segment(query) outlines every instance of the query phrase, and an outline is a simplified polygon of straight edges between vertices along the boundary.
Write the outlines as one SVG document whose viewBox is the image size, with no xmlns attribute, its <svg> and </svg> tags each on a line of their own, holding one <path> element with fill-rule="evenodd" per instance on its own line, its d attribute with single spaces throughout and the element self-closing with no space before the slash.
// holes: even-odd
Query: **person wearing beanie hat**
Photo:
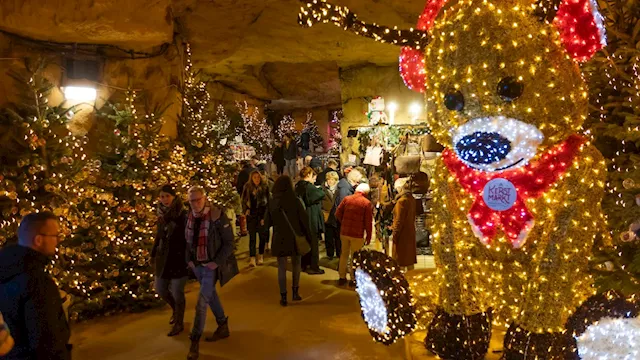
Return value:
<svg viewBox="0 0 640 360">
<path fill-rule="evenodd" d="M 182 200 L 178 197 L 174 188 L 170 185 L 163 185 L 159 193 L 159 201 L 157 209 L 157 231 L 151 254 L 152 262 L 155 272 L 155 289 L 159 296 L 171 306 L 173 313 L 170 322 L 173 326 L 167 336 L 176 336 L 184 330 L 184 315 L 186 303 L 184 289 L 187 279 L 187 275 L 185 227 L 187 213 Z"/>
</svg>

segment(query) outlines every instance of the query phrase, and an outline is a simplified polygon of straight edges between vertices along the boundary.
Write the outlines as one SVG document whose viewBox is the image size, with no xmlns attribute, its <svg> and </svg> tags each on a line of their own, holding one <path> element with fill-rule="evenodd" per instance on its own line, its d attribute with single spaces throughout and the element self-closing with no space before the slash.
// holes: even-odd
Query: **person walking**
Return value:
<svg viewBox="0 0 640 360">
<path fill-rule="evenodd" d="M 157 215 L 158 219 L 156 236 L 151 252 L 152 263 L 155 270 L 155 288 L 157 293 L 172 309 L 172 314 L 170 322 L 173 326 L 167 336 L 176 336 L 184 330 L 184 317 L 186 302 L 184 288 L 188 278 L 187 265 L 185 258 L 185 228 L 187 213 L 180 198 L 176 196 L 174 188 L 169 185 L 164 185 L 161 189 L 159 195 L 159 203 L 157 209 Z"/>
<path fill-rule="evenodd" d="M 264 262 L 265 245 L 269 242 L 269 230 L 264 225 L 264 216 L 268 206 L 270 197 L 270 191 L 266 180 L 258 170 L 251 173 L 250 180 L 245 186 L 242 195 L 243 214 L 247 217 L 247 221 L 249 236 L 250 267 L 256 267 L 256 242 L 258 236 L 259 238 L 259 249 L 257 265 L 262 265 Z"/>
<path fill-rule="evenodd" d="M 277 175 L 281 175 L 283 174 L 285 165 L 284 150 L 282 142 L 276 140 L 275 145 L 272 154 L 272 160 L 273 162 L 276 167 Z"/>
<path fill-rule="evenodd" d="M 397 193 L 395 204 L 393 211 L 392 238 L 393 247 L 392 256 L 398 263 L 399 266 L 412 270 L 417 261 L 416 230 L 415 226 L 416 210 L 416 201 L 411 191 L 411 182 L 406 178 L 401 178 L 395 181 L 394 187 Z"/>
<path fill-rule="evenodd" d="M 1 359 L 6 360 L 71 360 L 70 331 L 59 290 L 46 268 L 56 253 L 56 248 L 62 239 L 57 216 L 47 211 L 28 214 L 21 220 L 18 230 L 18 244 L 6 246 L 0 250 L 0 310 L 6 323 L 5 327 L 13 330 L 14 347 Z"/>
<path fill-rule="evenodd" d="M 5 323 L 2 315 L 0 312 L 0 356 L 3 356 L 9 353 L 13 347 L 15 343 L 11 335 L 8 327 Z"/>
<path fill-rule="evenodd" d="M 332 225 L 336 227 L 338 234 L 340 234 L 340 224 L 336 218 L 335 214 L 338 207 L 341 203 L 346 197 L 355 193 L 355 188 L 360 182 L 363 176 L 360 172 L 353 169 L 347 173 L 345 178 L 340 179 L 338 183 L 333 207 L 329 215 L 328 222 Z M 335 245 L 340 247 L 342 250 L 342 245 L 340 239 L 335 241 L 341 245 Z"/>
<path fill-rule="evenodd" d="M 339 265 L 339 279 L 338 284 L 343 287 L 347 282 L 346 276 L 349 257 L 365 245 L 369 245 L 372 237 L 373 213 L 373 208 L 371 202 L 367 199 L 370 189 L 368 184 L 361 184 L 357 186 L 354 195 L 347 196 L 340 204 L 336 212 L 336 217 L 340 225 L 340 236 L 342 244 L 342 250 Z M 349 265 L 350 271 L 350 286 L 355 286 L 355 278 L 353 269 Z"/>
<path fill-rule="evenodd" d="M 278 280 L 281 297 L 280 306 L 287 306 L 287 284 L 286 280 L 287 264 L 287 258 L 291 257 L 292 269 L 292 301 L 298 301 L 303 300 L 299 294 L 299 284 L 301 268 L 301 255 L 296 245 L 296 236 L 304 236 L 310 243 L 312 235 L 309 226 L 309 220 L 305 208 L 295 194 L 291 178 L 284 174 L 276 180 L 273 190 L 273 198 L 265 215 L 265 227 L 273 227 L 272 254 L 278 258 Z"/>
<path fill-rule="evenodd" d="M 211 308 L 218 326 L 212 336 L 206 338 L 207 341 L 217 341 L 230 336 L 227 316 L 226 316 L 216 290 L 216 284 L 219 280 L 222 287 L 240 272 L 233 251 L 233 236 L 229 221 L 220 208 L 210 205 L 207 199 L 205 190 L 199 186 L 192 186 L 188 192 L 188 196 L 191 209 L 188 215 L 185 231 L 186 243 L 186 259 L 189 266 L 193 271 L 200 285 L 199 295 L 196 307 L 194 323 L 190 337 L 191 344 L 187 360 L 196 360 L 199 356 L 199 342 L 204 331 L 207 312 L 207 307 Z"/>
<path fill-rule="evenodd" d="M 297 145 L 292 139 L 291 134 L 284 135 L 284 142 L 283 146 L 285 165 L 284 173 L 287 175 L 293 180 L 297 173 Z"/>
<path fill-rule="evenodd" d="M 324 232 L 324 220 L 322 212 L 322 202 L 324 198 L 324 192 L 321 188 L 314 185 L 316 178 L 316 173 L 311 167 L 305 167 L 300 172 L 300 181 L 296 184 L 295 189 L 296 195 L 302 200 L 307 212 L 309 219 L 309 224 L 311 233 L 310 252 L 302 257 L 302 269 L 311 275 L 315 275 L 324 274 L 324 270 L 320 269 L 319 264 L 319 242 Z"/>
<path fill-rule="evenodd" d="M 326 174 L 326 180 L 323 185 L 323 189 L 325 196 L 322 203 L 322 208 L 325 225 L 325 241 L 326 253 L 329 260 L 333 260 L 334 255 L 339 258 L 341 251 L 341 243 L 336 221 L 330 221 L 330 217 L 333 206 L 335 202 L 335 198 L 337 193 L 337 186 L 339 179 L 337 172 L 331 171 Z"/>
</svg>

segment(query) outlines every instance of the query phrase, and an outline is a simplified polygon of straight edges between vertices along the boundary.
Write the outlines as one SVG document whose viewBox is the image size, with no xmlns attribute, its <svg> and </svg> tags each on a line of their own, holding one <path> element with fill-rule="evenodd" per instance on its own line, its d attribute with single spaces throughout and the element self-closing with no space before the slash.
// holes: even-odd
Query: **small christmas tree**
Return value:
<svg viewBox="0 0 640 360">
<path fill-rule="evenodd" d="M 65 126 L 73 114 L 71 108 L 65 107 L 64 103 L 57 106 L 48 105 L 48 97 L 54 86 L 44 75 L 46 64 L 43 60 L 33 61 L 26 60 L 22 71 L 8 73 L 15 81 L 20 94 L 20 100 L 0 110 L 0 202 L 0 246 L 9 240 L 15 240 L 16 230 L 22 216 L 35 211 L 48 210 L 61 217 L 64 232 L 69 232 L 71 227 L 77 224 L 78 218 L 75 208 L 76 203 L 83 195 L 82 181 L 87 175 L 83 168 L 85 138 L 74 137 Z"/>
<path fill-rule="evenodd" d="M 342 140 L 341 125 L 341 121 L 343 114 L 342 109 L 332 111 L 332 118 L 330 122 L 329 147 L 329 154 L 333 156 L 339 156 L 342 151 Z"/>
<path fill-rule="evenodd" d="M 308 134 L 309 142 L 309 148 L 305 149 L 306 144 L 301 144 L 302 148 L 306 150 L 310 150 L 310 151 L 315 153 L 316 147 L 324 147 L 324 141 L 320 133 L 316 122 L 311 112 L 307 112 L 306 119 L 302 133 L 304 134 Z"/>
<path fill-rule="evenodd" d="M 266 117 L 260 115 L 260 111 L 258 107 L 250 108 L 246 102 L 241 103 L 237 102 L 236 106 L 243 120 L 242 138 L 245 143 L 252 146 L 255 150 L 258 157 L 263 160 L 270 161 L 274 142 L 274 140 L 271 127 L 268 125 Z"/>
<path fill-rule="evenodd" d="M 289 134 L 289 135 L 298 133 L 297 132 L 295 121 L 291 115 L 285 115 L 280 121 L 278 125 L 277 132 L 276 130 L 278 140 L 283 141 L 285 135 Z M 294 134 L 294 138 L 296 137 Z"/>
<path fill-rule="evenodd" d="M 608 192 L 603 200 L 603 206 L 614 242 L 614 248 L 603 247 L 596 254 L 597 285 L 603 290 L 614 288 L 628 294 L 640 292 L 640 242 L 635 235 L 628 232 L 631 224 L 640 221 L 640 213 L 637 201 L 640 194 L 640 52 L 636 44 L 640 41 L 640 3 L 630 1 L 624 2 L 606 0 L 600 3 L 606 15 L 606 22 L 608 46 L 594 57 L 585 67 L 589 80 L 592 112 L 588 132 L 595 137 L 595 143 L 608 160 L 609 171 L 607 184 Z"/>
<path fill-rule="evenodd" d="M 199 80 L 192 67 L 190 47 L 187 43 L 186 50 L 185 80 L 183 87 L 183 112 L 178 139 L 186 149 L 188 166 L 193 172 L 189 185 L 199 184 L 205 187 L 210 201 L 219 206 L 226 206 L 234 195 L 233 178 L 234 171 L 229 163 L 231 158 L 229 146 L 229 139 L 233 133 L 229 126 L 230 122 L 222 106 L 218 106 L 215 116 L 211 111 L 210 96 L 207 90 L 207 84 Z"/>
</svg>

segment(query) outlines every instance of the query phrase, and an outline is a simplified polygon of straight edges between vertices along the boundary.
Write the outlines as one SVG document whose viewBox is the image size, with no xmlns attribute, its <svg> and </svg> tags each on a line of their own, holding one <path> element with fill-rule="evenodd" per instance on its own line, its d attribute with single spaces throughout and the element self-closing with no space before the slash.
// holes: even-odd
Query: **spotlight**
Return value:
<svg viewBox="0 0 640 360">
<path fill-rule="evenodd" d="M 90 87 L 68 86 L 64 88 L 65 99 L 69 100 L 87 102 L 94 102 L 97 96 L 97 92 L 95 88 Z"/>
</svg>

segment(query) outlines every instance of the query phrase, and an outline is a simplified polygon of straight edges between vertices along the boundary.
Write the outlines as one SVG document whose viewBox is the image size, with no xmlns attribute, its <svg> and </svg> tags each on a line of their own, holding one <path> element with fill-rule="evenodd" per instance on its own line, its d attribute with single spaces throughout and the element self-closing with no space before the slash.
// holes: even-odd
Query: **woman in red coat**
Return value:
<svg viewBox="0 0 640 360">
<path fill-rule="evenodd" d="M 397 261 L 400 266 L 412 269 L 417 262 L 416 235 L 415 225 L 416 209 L 416 202 L 410 190 L 410 183 L 406 180 L 409 178 L 400 178 L 395 182 L 394 186 L 398 194 L 395 199 L 396 204 L 393 211 L 393 222 L 392 226 L 393 236 L 393 248 L 392 257 Z"/>
</svg>

